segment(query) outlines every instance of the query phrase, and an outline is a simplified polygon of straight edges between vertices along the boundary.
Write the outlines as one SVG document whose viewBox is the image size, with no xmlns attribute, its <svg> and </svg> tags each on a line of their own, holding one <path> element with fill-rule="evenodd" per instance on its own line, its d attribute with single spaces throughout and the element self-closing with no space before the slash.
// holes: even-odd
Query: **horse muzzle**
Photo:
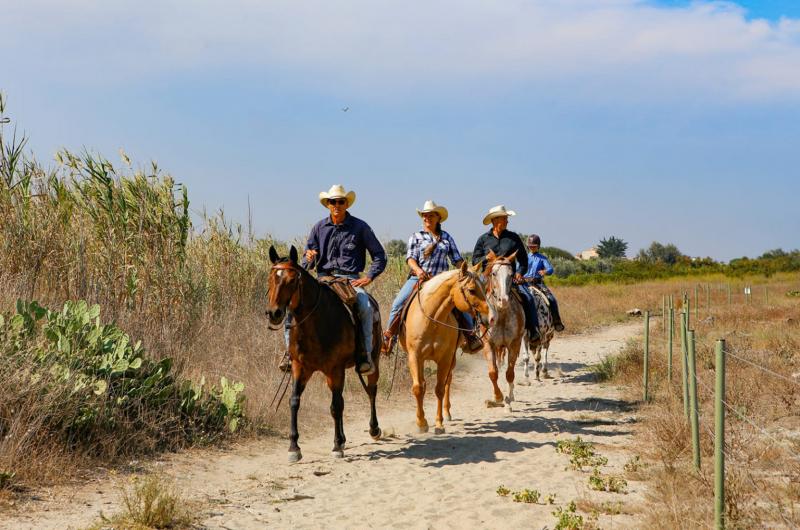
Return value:
<svg viewBox="0 0 800 530">
<path fill-rule="evenodd" d="M 286 317 L 286 309 L 278 307 L 280 308 L 268 309 L 265 312 L 269 322 L 268 327 L 273 330 L 278 330 L 284 321 Z"/>
</svg>

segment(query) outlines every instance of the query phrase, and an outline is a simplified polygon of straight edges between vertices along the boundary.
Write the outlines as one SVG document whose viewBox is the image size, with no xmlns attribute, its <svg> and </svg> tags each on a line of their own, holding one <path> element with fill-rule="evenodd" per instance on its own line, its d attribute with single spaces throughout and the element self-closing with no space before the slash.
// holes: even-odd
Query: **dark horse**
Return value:
<svg viewBox="0 0 800 530">
<path fill-rule="evenodd" d="M 298 462 L 302 457 L 298 442 L 297 417 L 302 393 L 314 372 L 320 371 L 325 375 L 332 394 L 331 411 L 335 429 L 333 453 L 335 457 L 343 457 L 345 438 L 343 426 L 344 399 L 342 395 L 346 369 L 355 366 L 356 341 L 361 340 L 350 314 L 341 298 L 328 286 L 319 282 L 299 264 L 297 251 L 293 245 L 288 258 L 281 258 L 272 246 L 268 253 L 273 266 L 270 271 L 268 282 L 268 303 L 266 312 L 272 329 L 279 329 L 289 310 L 294 315 L 289 337 L 289 351 L 292 363 L 293 391 L 290 401 L 291 413 L 291 426 L 289 456 L 289 462 Z M 370 400 L 371 413 L 369 434 L 376 440 L 381 436 L 375 405 L 379 375 L 378 367 L 381 335 L 381 325 L 379 316 L 373 324 L 372 358 L 376 370 L 367 377 L 367 383 L 359 376 Z M 370 297 L 375 314 L 379 315 L 376 302 Z"/>
</svg>

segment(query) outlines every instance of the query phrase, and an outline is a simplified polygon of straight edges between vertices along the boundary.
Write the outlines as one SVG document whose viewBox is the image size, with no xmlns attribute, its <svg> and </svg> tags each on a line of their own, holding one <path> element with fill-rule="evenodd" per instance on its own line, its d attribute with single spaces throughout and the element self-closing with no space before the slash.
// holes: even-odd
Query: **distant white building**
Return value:
<svg viewBox="0 0 800 530">
<path fill-rule="evenodd" d="M 597 247 L 592 247 L 579 253 L 574 256 L 579 260 L 591 260 L 589 259 L 599 258 L 599 253 L 598 255 Z"/>
</svg>

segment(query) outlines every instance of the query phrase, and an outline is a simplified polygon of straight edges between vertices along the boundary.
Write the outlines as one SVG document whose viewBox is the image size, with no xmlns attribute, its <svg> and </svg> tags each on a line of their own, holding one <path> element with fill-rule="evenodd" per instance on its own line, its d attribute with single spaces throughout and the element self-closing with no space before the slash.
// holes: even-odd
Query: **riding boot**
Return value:
<svg viewBox="0 0 800 530">
<path fill-rule="evenodd" d="M 371 352 L 366 350 L 364 346 L 364 336 L 357 316 L 355 329 L 356 333 L 355 340 L 355 369 L 357 373 L 364 375 L 370 375 L 376 369 L 372 359 Z"/>
<path fill-rule="evenodd" d="M 393 348 L 396 342 L 402 318 L 402 312 L 397 312 L 389 324 L 386 330 L 383 332 L 381 353 L 388 354 Z"/>
<path fill-rule="evenodd" d="M 461 349 L 466 353 L 475 353 L 481 350 L 483 346 L 482 340 L 476 335 L 474 330 L 461 311 L 454 309 L 453 311 L 453 315 L 456 319 L 458 326 L 465 337 L 461 344 Z"/>
</svg>

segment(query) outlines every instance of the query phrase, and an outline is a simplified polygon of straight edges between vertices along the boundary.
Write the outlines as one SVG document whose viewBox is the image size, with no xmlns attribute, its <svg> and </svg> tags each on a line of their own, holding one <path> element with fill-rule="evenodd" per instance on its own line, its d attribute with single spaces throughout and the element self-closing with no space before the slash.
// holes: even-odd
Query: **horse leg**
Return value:
<svg viewBox="0 0 800 530">
<path fill-rule="evenodd" d="M 291 418 L 290 437 L 290 444 L 288 458 L 290 463 L 301 461 L 302 454 L 298 444 L 299 434 L 297 427 L 297 418 L 300 405 L 301 396 L 311 375 L 306 373 L 303 369 L 299 367 L 299 363 L 295 360 L 293 368 L 293 374 L 294 382 L 292 394 L 290 401 Z"/>
<path fill-rule="evenodd" d="M 419 362 L 415 353 L 409 353 L 408 358 L 408 364 L 410 373 L 412 380 L 412 392 L 416 400 L 417 410 L 416 408 L 417 425 L 420 433 L 428 432 L 428 424 L 425 418 L 423 403 L 425 391 L 425 383 L 422 363 Z"/>
<path fill-rule="evenodd" d="M 523 363 L 525 380 L 518 384 L 525 386 L 530 386 L 529 376 L 530 370 L 529 371 L 530 359 L 530 349 L 527 338 L 527 332 L 526 332 L 521 342 L 522 363 Z"/>
<path fill-rule="evenodd" d="M 342 458 L 344 455 L 343 451 L 346 440 L 343 427 L 343 416 L 344 402 L 342 394 L 344 383 L 344 368 L 336 368 L 332 374 L 326 376 L 328 385 L 332 395 L 330 410 L 331 415 L 334 421 L 334 446 L 332 450 L 332 455 L 336 458 Z"/>
<path fill-rule="evenodd" d="M 445 390 L 447 386 L 447 381 L 451 373 L 451 369 L 452 359 L 445 359 L 438 363 L 437 364 L 437 380 L 435 390 L 437 398 L 437 405 L 435 429 L 435 434 L 443 434 L 445 431 L 443 425 L 443 403 L 445 395 Z"/>
<path fill-rule="evenodd" d="M 456 363 L 456 358 L 454 354 L 450 367 L 450 370 L 445 383 L 444 404 L 444 416 L 447 421 L 451 421 L 452 419 L 451 413 L 450 394 L 450 390 L 454 371 Z"/>
<path fill-rule="evenodd" d="M 548 370 L 548 362 L 549 344 L 548 346 L 544 348 L 544 361 L 543 365 L 542 376 L 547 379 L 547 378 L 551 378 L 550 377 Z"/>
<path fill-rule="evenodd" d="M 485 353 L 488 366 L 488 375 L 493 386 L 494 400 L 486 400 L 486 406 L 489 407 L 503 406 L 503 395 L 497 383 L 498 379 L 497 356 L 494 347 L 490 344 L 488 349 Z"/>
<path fill-rule="evenodd" d="M 514 400 L 515 366 L 522 340 L 517 338 L 510 346 L 507 351 L 508 359 L 507 358 L 506 378 L 509 389 L 505 402 L 511 410 L 511 404 Z"/>
<path fill-rule="evenodd" d="M 380 355 L 374 352 L 373 353 L 373 359 L 375 367 L 375 372 L 368 376 L 366 388 L 370 403 L 370 412 L 369 435 L 375 440 L 379 440 L 383 433 L 379 427 L 376 410 L 376 400 L 378 389 L 378 382 L 380 374 L 378 367 Z M 376 335 L 373 331 L 375 337 L 381 337 L 380 329 Z"/>
<path fill-rule="evenodd" d="M 535 376 L 537 381 L 541 381 L 540 375 L 541 371 L 541 346 L 536 346 L 534 355 L 535 371 Z"/>
</svg>

